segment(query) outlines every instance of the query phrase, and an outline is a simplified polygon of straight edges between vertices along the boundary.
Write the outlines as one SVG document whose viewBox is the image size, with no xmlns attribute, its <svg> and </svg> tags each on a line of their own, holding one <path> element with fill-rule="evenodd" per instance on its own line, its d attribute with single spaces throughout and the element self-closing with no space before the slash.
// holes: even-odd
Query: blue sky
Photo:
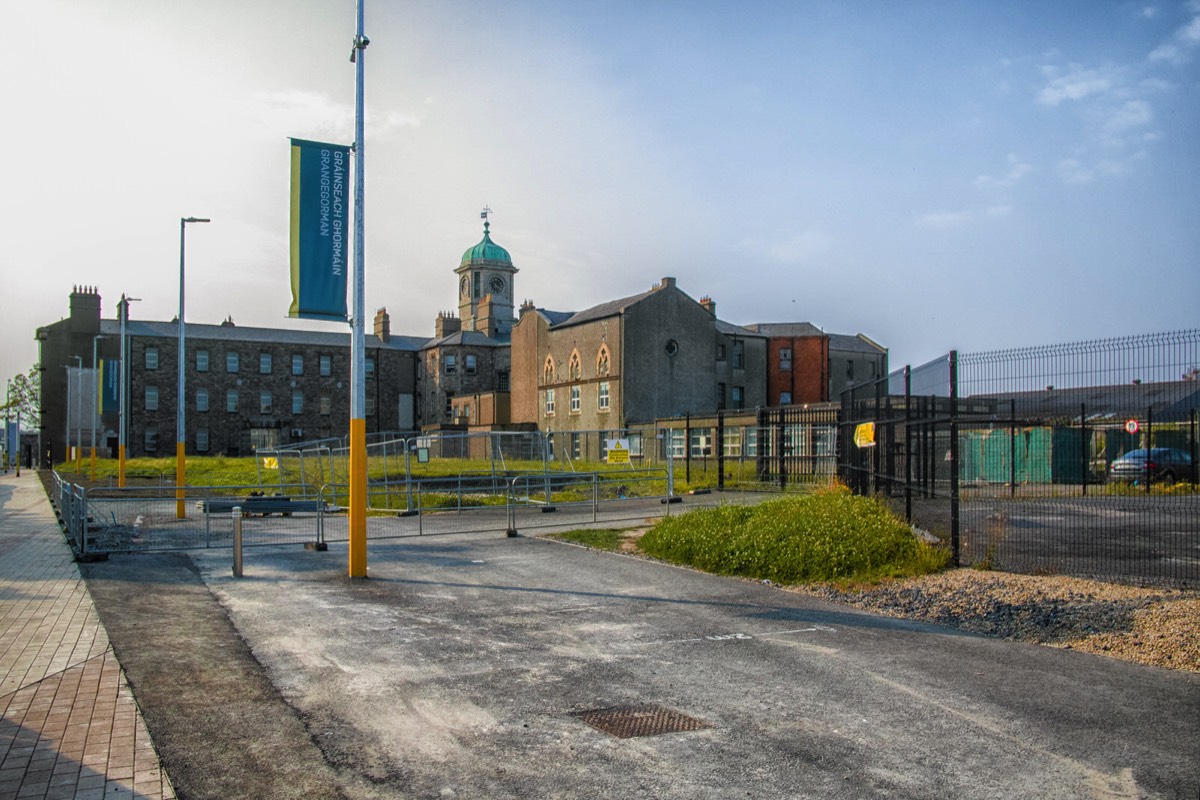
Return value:
<svg viewBox="0 0 1200 800">
<path fill-rule="evenodd" d="M 542 306 L 568 311 L 643 290 L 669 274 L 693 297 L 713 296 L 721 317 L 735 323 L 809 321 L 835 333 L 863 332 L 890 348 L 893 366 L 922 362 L 951 348 L 972 351 L 1195 327 L 1200 315 L 1200 2 L 810 2 L 376 3 L 367 13 L 367 308 L 388 307 L 394 332 L 430 336 L 436 312 L 455 307 L 454 265 L 480 235 L 479 210 L 492 207 L 492 232 L 518 265 L 517 294 Z M 34 328 L 64 317 L 72 284 L 98 285 L 109 317 L 122 291 L 142 298 L 134 317 L 170 320 L 178 305 L 178 218 L 210 216 L 213 224 L 188 229 L 188 321 L 309 328 L 287 318 L 288 136 L 349 142 L 352 136 L 354 4 L 348 0 L 175 3 L 0 1 L 0 98 L 6 191 L 0 194 L 1 268 L 8 301 L 0 366 L 5 378 L 35 362 Z"/>
</svg>

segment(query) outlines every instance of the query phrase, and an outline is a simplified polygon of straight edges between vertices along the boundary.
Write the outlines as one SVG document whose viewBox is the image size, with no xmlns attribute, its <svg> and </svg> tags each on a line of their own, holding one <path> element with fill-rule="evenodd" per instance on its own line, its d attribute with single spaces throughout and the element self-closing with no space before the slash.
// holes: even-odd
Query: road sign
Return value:
<svg viewBox="0 0 1200 800">
<path fill-rule="evenodd" d="M 1139 430 L 1139 422 L 1135 419 L 1129 419 L 1125 424 L 1125 429 L 1127 433 L 1132 434 L 1136 434 Z"/>
</svg>

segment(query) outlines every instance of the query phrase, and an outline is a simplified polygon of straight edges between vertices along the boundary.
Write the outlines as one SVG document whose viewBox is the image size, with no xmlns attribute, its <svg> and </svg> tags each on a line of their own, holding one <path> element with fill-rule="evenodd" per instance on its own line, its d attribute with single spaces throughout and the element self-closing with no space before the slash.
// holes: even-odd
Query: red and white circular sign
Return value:
<svg viewBox="0 0 1200 800">
<path fill-rule="evenodd" d="M 1139 422 L 1135 419 L 1129 419 L 1125 424 L 1125 429 L 1127 433 L 1132 434 L 1136 434 L 1139 430 Z"/>
</svg>

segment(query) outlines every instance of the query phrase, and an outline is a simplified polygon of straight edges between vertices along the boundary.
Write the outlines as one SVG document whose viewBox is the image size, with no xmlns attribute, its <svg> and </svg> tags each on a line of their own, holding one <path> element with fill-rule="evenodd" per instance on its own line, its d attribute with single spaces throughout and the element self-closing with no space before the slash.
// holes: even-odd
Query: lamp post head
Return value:
<svg viewBox="0 0 1200 800">
<path fill-rule="evenodd" d="M 208 223 L 212 221 L 207 218 L 187 217 L 185 218 L 181 218 L 181 223 Z"/>
</svg>

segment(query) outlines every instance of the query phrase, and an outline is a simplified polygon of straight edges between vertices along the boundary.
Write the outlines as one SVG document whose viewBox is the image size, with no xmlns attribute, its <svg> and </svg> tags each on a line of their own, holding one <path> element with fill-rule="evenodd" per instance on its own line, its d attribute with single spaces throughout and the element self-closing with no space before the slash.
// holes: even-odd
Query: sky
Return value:
<svg viewBox="0 0 1200 800">
<path fill-rule="evenodd" d="M 734 323 L 808 321 L 832 333 L 864 333 L 889 349 L 892 368 L 924 362 L 953 348 L 969 352 L 1198 327 L 1200 312 L 1200 2 L 933 2 L 655 2 L 366 2 L 365 252 L 366 313 L 387 307 L 393 333 L 432 336 L 436 313 L 457 307 L 453 267 L 481 235 L 480 209 L 491 207 L 491 233 L 517 265 L 516 296 L 554 310 L 575 310 L 642 291 L 669 275 L 693 298 L 713 297 L 720 317 Z M 347 144 L 354 138 L 353 0 L 207 0 L 203 2 L 0 0 L 0 150 L 5 153 L 0 208 L 0 282 L 5 300 L 0 375 L 8 378 L 36 363 L 35 328 L 67 317 L 72 286 L 96 286 L 109 319 L 122 292 L 138 298 L 132 317 L 169 321 L 178 311 L 179 218 L 209 217 L 212 223 L 187 227 L 187 322 L 348 331 L 344 325 L 288 320 L 289 136 Z"/>
</svg>

